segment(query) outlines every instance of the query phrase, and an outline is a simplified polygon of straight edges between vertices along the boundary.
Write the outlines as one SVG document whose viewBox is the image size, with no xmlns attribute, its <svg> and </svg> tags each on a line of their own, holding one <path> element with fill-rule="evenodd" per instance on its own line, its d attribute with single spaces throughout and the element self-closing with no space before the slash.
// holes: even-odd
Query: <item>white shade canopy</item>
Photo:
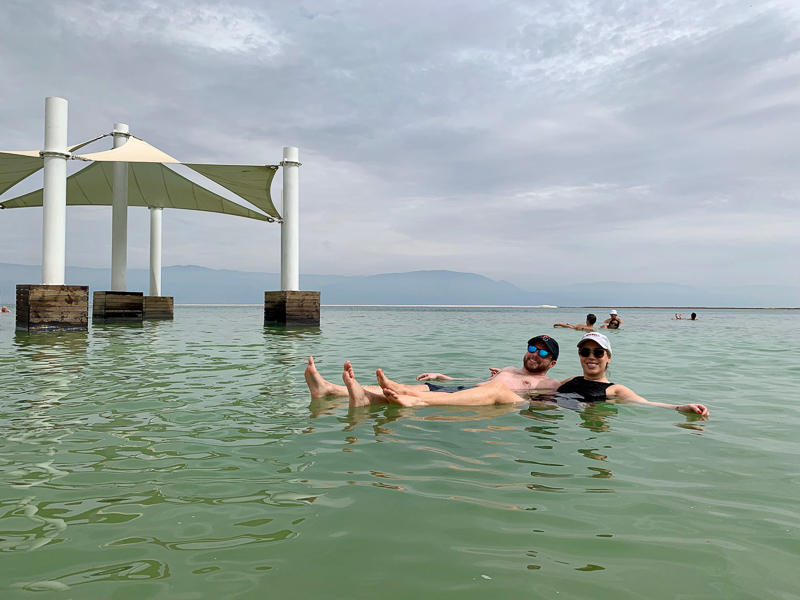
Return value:
<svg viewBox="0 0 800 600">
<path fill-rule="evenodd" d="M 161 151 L 144 141 L 130 135 L 127 142 L 121 146 L 105 151 L 83 155 L 73 155 L 73 159 L 101 162 L 138 162 L 161 163 L 172 163 L 176 164 L 181 162 Z"/>
<path fill-rule="evenodd" d="M 250 218 L 263 221 L 273 221 L 271 217 L 243 207 L 198 185 L 159 163 L 130 163 L 128 174 L 128 206 L 184 209 L 220 213 Z M 67 178 L 67 206 L 91 205 L 100 206 L 112 206 L 113 182 L 113 164 L 109 162 L 97 162 Z M 43 192 L 41 189 L 0 203 L 1 208 L 39 207 L 43 205 Z"/>
<path fill-rule="evenodd" d="M 74 159 L 102 162 L 152 163 L 181 164 L 192 169 L 246 200 L 275 219 L 281 218 L 272 201 L 270 193 L 271 184 L 278 167 L 271 165 L 262 166 L 256 165 L 225 165 L 190 163 L 182 163 L 144 141 L 131 136 L 125 144 L 111 150 L 90 154 L 73 156 Z"/>
<path fill-rule="evenodd" d="M 91 166 L 67 179 L 67 205 L 111 205 L 111 184 L 110 167 L 106 168 L 111 162 L 127 162 L 132 167 L 129 177 L 132 194 L 129 199 L 129 206 L 156 206 L 223 213 L 268 221 L 281 220 L 280 216 L 271 199 L 270 188 L 278 165 L 223 165 L 192 163 L 183 163 L 142 140 L 130 136 L 126 144 L 110 150 L 82 155 L 73 155 L 72 159 L 96 162 L 105 166 L 99 172 Z M 43 160 L 38 151 L 0 152 L 0 195 L 43 167 Z M 183 164 L 246 200 L 268 216 L 242 207 L 214 193 L 166 168 L 157 166 L 164 164 Z M 1 202 L 1 208 L 15 208 L 42 205 L 42 190 Z M 75 150 L 86 145 L 81 144 L 70 149 Z"/>
</svg>

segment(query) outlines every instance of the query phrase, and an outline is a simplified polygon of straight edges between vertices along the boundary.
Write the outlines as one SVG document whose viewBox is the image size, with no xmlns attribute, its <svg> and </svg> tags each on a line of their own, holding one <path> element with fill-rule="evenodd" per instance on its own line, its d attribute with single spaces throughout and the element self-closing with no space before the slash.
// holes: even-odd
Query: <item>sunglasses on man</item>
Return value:
<svg viewBox="0 0 800 600">
<path fill-rule="evenodd" d="M 594 348 L 592 349 L 584 347 L 580 348 L 578 352 L 580 356 L 586 358 L 593 355 L 596 358 L 601 358 L 605 354 L 606 350 L 602 348 Z"/>
<path fill-rule="evenodd" d="M 528 349 L 528 353 L 534 354 L 538 353 L 541 358 L 545 358 L 550 357 L 552 353 L 547 350 L 541 349 L 529 344 Z"/>
</svg>

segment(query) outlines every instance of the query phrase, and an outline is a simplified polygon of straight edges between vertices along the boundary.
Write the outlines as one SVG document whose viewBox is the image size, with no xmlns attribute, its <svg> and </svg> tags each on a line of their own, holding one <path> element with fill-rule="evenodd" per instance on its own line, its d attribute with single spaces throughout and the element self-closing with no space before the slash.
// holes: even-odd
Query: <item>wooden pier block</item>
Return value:
<svg viewBox="0 0 800 600">
<path fill-rule="evenodd" d="M 144 311 L 144 292 L 100 291 L 95 291 L 93 295 L 93 308 L 92 315 L 93 319 L 102 322 L 142 322 Z"/>
<path fill-rule="evenodd" d="M 265 304 L 264 319 L 265 323 L 275 323 L 287 325 L 320 325 L 320 292 L 304 291 L 273 291 L 265 293 Z"/>
<path fill-rule="evenodd" d="M 144 296 L 144 320 L 169 320 L 174 319 L 174 298 L 161 296 Z"/>
<path fill-rule="evenodd" d="M 23 284 L 16 286 L 16 329 L 31 331 L 63 331 L 88 330 L 88 286 Z"/>
</svg>

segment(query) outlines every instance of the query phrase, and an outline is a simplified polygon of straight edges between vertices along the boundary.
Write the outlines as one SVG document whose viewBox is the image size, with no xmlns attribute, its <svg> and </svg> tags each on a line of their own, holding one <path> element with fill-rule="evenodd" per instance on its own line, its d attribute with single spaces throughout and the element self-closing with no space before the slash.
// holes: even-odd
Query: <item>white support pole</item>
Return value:
<svg viewBox="0 0 800 600">
<path fill-rule="evenodd" d="M 162 223 L 163 209 L 159 207 L 150 207 L 150 277 L 149 296 L 161 296 L 161 269 L 162 261 L 161 257 L 162 253 Z"/>
<path fill-rule="evenodd" d="M 111 291 L 126 291 L 127 263 L 127 219 L 128 197 L 128 164 L 124 162 L 114 162 L 113 167 L 112 224 L 112 230 Z M 127 124 L 116 123 L 112 132 L 114 149 L 127 143 L 129 135 L 129 128 Z"/>
<path fill-rule="evenodd" d="M 65 99 L 56 97 L 46 97 L 45 102 L 45 136 L 43 156 L 44 168 L 43 197 L 42 281 L 42 285 L 64 285 L 65 279 L 66 206 L 66 165 L 68 156 L 67 149 L 68 103 Z"/>
<path fill-rule="evenodd" d="M 283 219 L 281 226 L 281 291 L 299 291 L 299 174 L 298 147 L 283 147 L 283 173 L 282 215 Z"/>
</svg>

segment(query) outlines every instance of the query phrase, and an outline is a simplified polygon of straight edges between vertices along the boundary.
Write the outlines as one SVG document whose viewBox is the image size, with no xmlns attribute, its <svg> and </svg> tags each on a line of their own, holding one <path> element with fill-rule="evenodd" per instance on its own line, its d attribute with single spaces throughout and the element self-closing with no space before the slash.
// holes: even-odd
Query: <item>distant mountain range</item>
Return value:
<svg viewBox="0 0 800 600">
<path fill-rule="evenodd" d="M 506 281 L 498 281 L 476 274 L 440 270 L 360 276 L 301 275 L 301 289 L 322 292 L 322 305 L 439 305 L 586 306 L 765 307 L 800 307 L 800 288 L 784 286 L 701 287 L 667 283 L 639 284 L 635 283 L 601 282 L 525 290 Z M 190 265 L 165 267 L 162 272 L 163 294 L 175 297 L 176 304 L 262 304 L 264 291 L 280 289 L 280 274 L 219 270 Z M 16 284 L 37 283 L 41 280 L 41 267 L 0 263 L 0 303 L 9 304 L 14 302 Z M 108 290 L 110 286 L 110 269 L 67 267 L 66 283 L 89 286 L 91 291 Z M 150 271 L 144 269 L 128 269 L 128 290 L 148 292 Z"/>
</svg>

